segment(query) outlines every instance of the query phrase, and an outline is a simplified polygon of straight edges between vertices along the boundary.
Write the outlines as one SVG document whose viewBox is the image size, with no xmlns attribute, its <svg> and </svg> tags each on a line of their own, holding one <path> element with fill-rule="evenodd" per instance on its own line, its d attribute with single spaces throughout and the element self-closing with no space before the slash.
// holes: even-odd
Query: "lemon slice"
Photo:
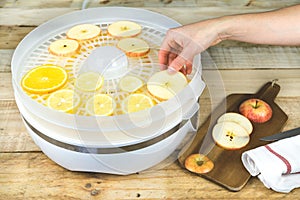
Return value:
<svg viewBox="0 0 300 200">
<path fill-rule="evenodd" d="M 116 106 L 114 99 L 110 96 L 105 94 L 98 94 L 88 99 L 88 100 L 86 103 L 86 110 L 89 115 L 105 116 L 109 116 L 112 115 Z"/>
<path fill-rule="evenodd" d="M 66 34 L 68 38 L 73 39 L 80 41 L 85 40 L 92 39 L 100 35 L 101 31 L 100 27 L 97 26 L 92 24 L 79 24 L 81 25 L 77 25 L 71 28 Z"/>
<path fill-rule="evenodd" d="M 62 68 L 58 66 L 52 65 L 41 65 L 43 66 L 38 66 L 32 69 L 28 72 L 24 76 L 21 81 L 21 85 L 24 90 L 30 93 L 39 94 L 44 94 L 52 92 L 59 89 L 65 85 L 67 81 L 68 77 L 67 72 Z"/>
<path fill-rule="evenodd" d="M 89 92 L 98 90 L 103 84 L 104 80 L 103 75 L 102 77 L 99 73 L 93 72 L 86 72 L 79 75 L 75 82 L 75 86 L 76 88 L 86 92 Z"/>
<path fill-rule="evenodd" d="M 68 89 L 64 89 L 53 92 L 48 98 L 47 101 L 47 105 L 49 108 L 63 112 L 70 113 L 74 113 L 75 109 L 79 106 L 80 102 L 80 96 L 72 90 Z"/>
<path fill-rule="evenodd" d="M 126 76 L 120 79 L 119 86 L 119 88 L 123 91 L 132 93 L 136 91 L 141 88 L 144 84 L 144 82 L 140 79 L 134 76 L 133 76 L 127 75 L 129 76 Z"/>
<path fill-rule="evenodd" d="M 126 113 L 138 112 L 139 111 L 151 108 L 153 106 L 154 106 L 153 100 L 148 96 L 144 94 L 138 93 L 134 93 L 136 94 L 131 94 L 124 100 L 123 101 L 122 106 L 122 110 Z"/>
</svg>

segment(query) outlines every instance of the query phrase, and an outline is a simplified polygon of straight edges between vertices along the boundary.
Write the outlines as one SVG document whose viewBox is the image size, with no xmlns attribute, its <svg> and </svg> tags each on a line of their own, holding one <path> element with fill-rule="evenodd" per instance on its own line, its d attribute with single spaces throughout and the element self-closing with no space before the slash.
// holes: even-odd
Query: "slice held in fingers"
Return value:
<svg viewBox="0 0 300 200">
<path fill-rule="evenodd" d="M 147 88 L 150 94 L 160 100 L 167 100 L 171 98 L 185 88 L 188 83 L 187 78 L 180 72 L 175 72 L 174 74 L 170 74 L 165 70 L 156 73 L 150 77 L 147 83 Z"/>
</svg>

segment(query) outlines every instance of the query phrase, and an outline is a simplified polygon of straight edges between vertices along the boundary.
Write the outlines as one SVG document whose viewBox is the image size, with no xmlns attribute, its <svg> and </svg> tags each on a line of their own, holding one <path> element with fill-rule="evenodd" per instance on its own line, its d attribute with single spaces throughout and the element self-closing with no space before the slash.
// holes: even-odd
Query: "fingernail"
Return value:
<svg viewBox="0 0 300 200">
<path fill-rule="evenodd" d="M 168 67 L 167 72 L 170 74 L 175 74 L 177 71 L 172 67 Z"/>
<path fill-rule="evenodd" d="M 160 65 L 160 70 L 166 70 L 167 68 L 167 66 L 165 65 Z"/>
</svg>

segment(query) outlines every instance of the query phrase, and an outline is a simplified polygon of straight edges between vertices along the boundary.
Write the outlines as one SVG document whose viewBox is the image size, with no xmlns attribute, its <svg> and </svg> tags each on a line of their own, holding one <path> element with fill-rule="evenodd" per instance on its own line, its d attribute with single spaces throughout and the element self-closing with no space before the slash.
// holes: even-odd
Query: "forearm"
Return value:
<svg viewBox="0 0 300 200">
<path fill-rule="evenodd" d="M 260 13 L 247 14 L 231 16 L 222 17 L 218 19 L 220 27 L 219 34 L 219 38 L 222 40 L 234 40 L 252 43 L 264 44 L 283 45 L 300 45 L 300 5 L 296 5 L 298 6 L 294 6 L 270 12 Z"/>
</svg>

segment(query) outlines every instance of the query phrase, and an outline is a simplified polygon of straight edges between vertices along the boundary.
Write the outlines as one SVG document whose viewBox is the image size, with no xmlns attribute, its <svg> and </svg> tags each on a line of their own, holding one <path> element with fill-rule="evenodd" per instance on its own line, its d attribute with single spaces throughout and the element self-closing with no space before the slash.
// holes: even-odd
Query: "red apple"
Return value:
<svg viewBox="0 0 300 200">
<path fill-rule="evenodd" d="M 254 98 L 246 100 L 240 105 L 239 110 L 239 112 L 250 120 L 250 121 L 258 123 L 263 123 L 269 120 L 272 116 L 272 109 L 269 104 L 264 101 L 260 99 Z"/>
</svg>

